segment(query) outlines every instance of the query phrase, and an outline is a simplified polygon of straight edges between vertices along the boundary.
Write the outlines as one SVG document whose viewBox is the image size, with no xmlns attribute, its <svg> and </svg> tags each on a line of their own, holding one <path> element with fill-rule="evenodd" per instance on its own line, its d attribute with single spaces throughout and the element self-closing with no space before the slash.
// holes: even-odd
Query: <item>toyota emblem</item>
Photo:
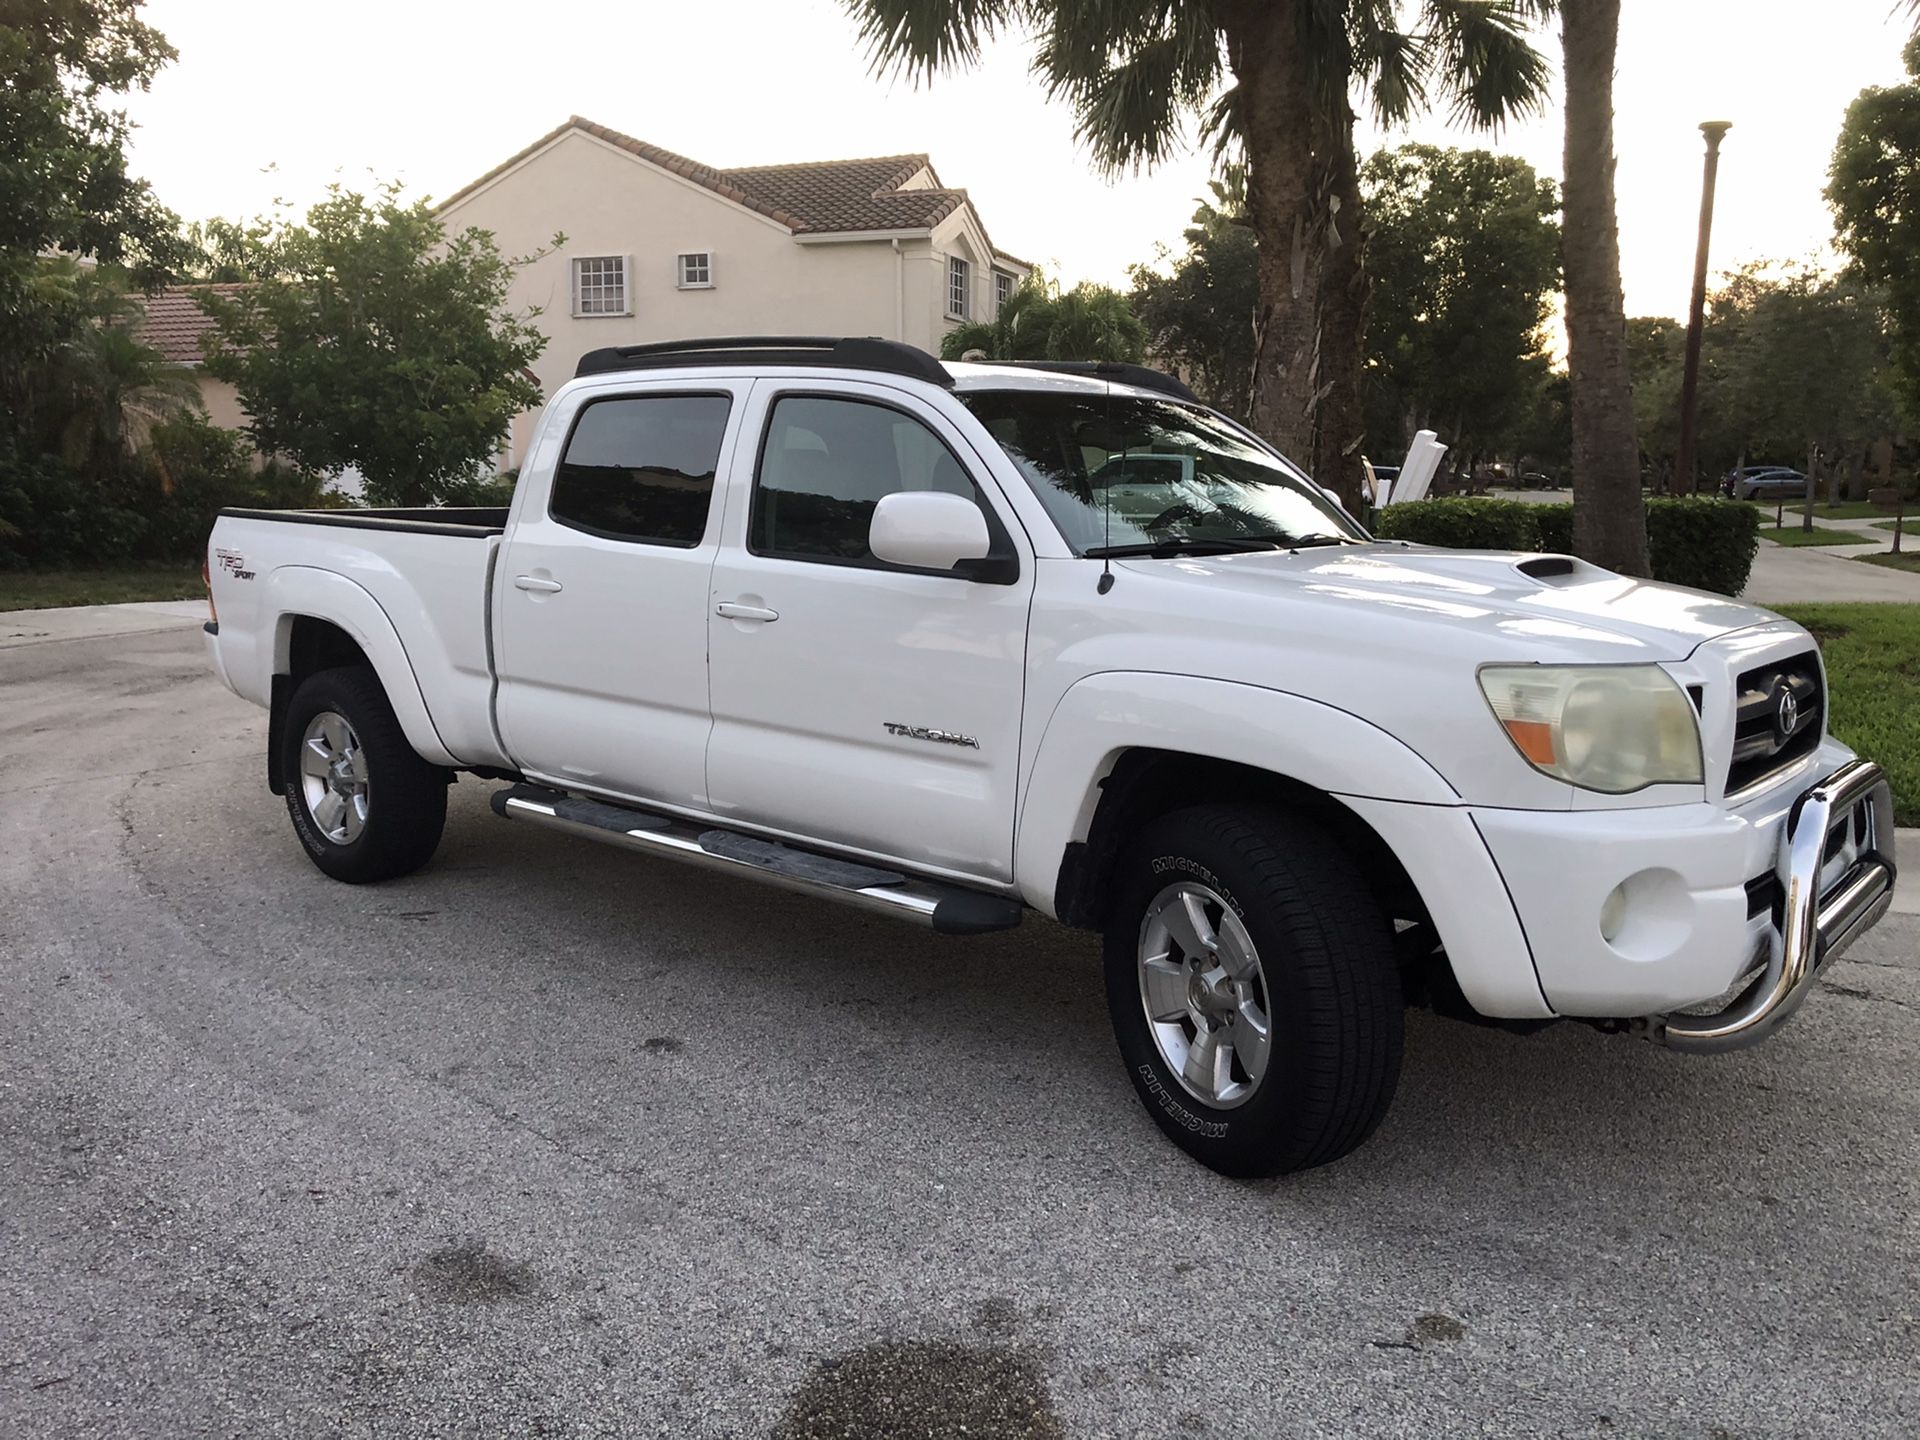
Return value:
<svg viewBox="0 0 1920 1440">
<path fill-rule="evenodd" d="M 1799 725 L 1798 703 L 1791 687 L 1783 687 L 1777 697 L 1774 725 L 1778 743 L 1783 744 L 1795 734 Z"/>
</svg>

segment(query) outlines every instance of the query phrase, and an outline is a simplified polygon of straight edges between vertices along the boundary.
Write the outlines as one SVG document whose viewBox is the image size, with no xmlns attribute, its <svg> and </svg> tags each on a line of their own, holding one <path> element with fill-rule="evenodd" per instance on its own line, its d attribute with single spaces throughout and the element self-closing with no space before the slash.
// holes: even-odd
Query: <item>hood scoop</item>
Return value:
<svg viewBox="0 0 1920 1440">
<path fill-rule="evenodd" d="M 1608 573 L 1573 557 L 1562 555 L 1535 555 L 1516 562 L 1514 569 L 1529 578 L 1549 583 L 1565 583 L 1605 577 Z"/>
</svg>

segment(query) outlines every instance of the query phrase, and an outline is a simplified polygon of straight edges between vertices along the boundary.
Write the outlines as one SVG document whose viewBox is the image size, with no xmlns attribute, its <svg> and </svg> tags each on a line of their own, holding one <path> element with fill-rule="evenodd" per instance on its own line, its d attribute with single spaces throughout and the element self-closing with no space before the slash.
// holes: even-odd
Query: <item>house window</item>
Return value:
<svg viewBox="0 0 1920 1440">
<path fill-rule="evenodd" d="M 995 314 L 1010 300 L 1014 290 L 1014 277 L 1005 271 L 994 271 L 995 295 Z"/>
<path fill-rule="evenodd" d="M 577 258 L 573 263 L 573 312 L 575 316 L 629 315 L 626 258 L 622 256 Z"/>
<path fill-rule="evenodd" d="M 966 260 L 958 256 L 949 256 L 949 266 L 947 312 L 949 316 L 964 319 L 968 314 L 968 297 L 970 285 L 970 266 Z"/>
<path fill-rule="evenodd" d="M 680 288 L 707 288 L 713 285 L 711 252 L 691 252 L 678 255 L 678 284 Z"/>
</svg>

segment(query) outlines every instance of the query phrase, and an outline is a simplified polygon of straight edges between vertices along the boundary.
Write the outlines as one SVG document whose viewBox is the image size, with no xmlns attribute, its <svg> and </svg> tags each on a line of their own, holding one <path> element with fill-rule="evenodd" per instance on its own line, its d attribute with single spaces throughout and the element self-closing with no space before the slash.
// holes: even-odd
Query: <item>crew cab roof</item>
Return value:
<svg viewBox="0 0 1920 1440">
<path fill-rule="evenodd" d="M 818 367 L 893 374 L 950 389 L 968 390 L 1013 388 L 1105 394 L 1110 386 L 1122 386 L 1130 393 L 1198 400 L 1180 379 L 1147 366 L 1123 362 L 1073 361 L 943 362 L 914 346 L 873 337 L 744 336 L 716 337 L 603 348 L 585 353 L 575 370 L 576 377 L 643 371 L 725 368 L 736 371 Z"/>
</svg>

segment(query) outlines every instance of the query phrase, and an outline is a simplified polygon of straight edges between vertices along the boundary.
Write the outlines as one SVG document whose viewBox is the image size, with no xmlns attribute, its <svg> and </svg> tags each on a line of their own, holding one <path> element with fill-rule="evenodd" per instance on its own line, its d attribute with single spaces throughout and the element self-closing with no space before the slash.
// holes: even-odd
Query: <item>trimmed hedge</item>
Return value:
<svg viewBox="0 0 1920 1440">
<path fill-rule="evenodd" d="M 1746 584 L 1758 546 L 1759 516 L 1757 507 L 1743 503 L 1696 497 L 1652 498 L 1646 500 L 1650 555 L 1655 580 L 1734 596 Z M 1377 514 L 1373 531 L 1380 537 L 1451 548 L 1572 553 L 1572 505 L 1538 506 L 1516 501 L 1480 498 L 1448 498 L 1391 506 Z"/>
</svg>

